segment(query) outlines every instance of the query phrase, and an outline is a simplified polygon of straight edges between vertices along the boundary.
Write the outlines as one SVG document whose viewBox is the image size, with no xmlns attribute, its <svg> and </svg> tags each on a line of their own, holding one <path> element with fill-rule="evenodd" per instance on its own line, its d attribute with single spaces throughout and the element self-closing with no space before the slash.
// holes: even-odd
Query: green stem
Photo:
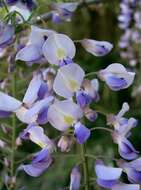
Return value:
<svg viewBox="0 0 141 190">
<path fill-rule="evenodd" d="M 11 156 L 11 177 L 14 177 L 15 173 L 14 175 L 15 172 L 14 170 L 15 170 L 15 149 L 16 145 L 15 147 L 16 135 L 16 119 L 15 115 L 13 115 L 12 120 L 12 145 L 11 149 L 12 147 Z M 16 74 L 14 71 L 12 79 L 12 93 L 13 97 L 16 97 Z M 14 189 L 13 185 L 11 185 L 11 189 Z"/>
<path fill-rule="evenodd" d="M 86 149 L 85 144 L 82 144 L 81 147 L 81 158 L 83 162 L 83 172 L 84 178 L 85 190 L 90 190 L 89 187 L 89 173 L 88 164 L 88 160 L 86 156 L 85 157 L 86 151 Z"/>
</svg>

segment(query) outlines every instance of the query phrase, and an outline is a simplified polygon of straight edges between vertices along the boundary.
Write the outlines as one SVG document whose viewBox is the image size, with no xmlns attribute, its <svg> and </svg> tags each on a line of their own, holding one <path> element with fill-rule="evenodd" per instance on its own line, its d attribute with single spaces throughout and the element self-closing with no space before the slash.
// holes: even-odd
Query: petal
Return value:
<svg viewBox="0 0 141 190">
<path fill-rule="evenodd" d="M 79 119 L 82 117 L 83 113 L 80 107 L 72 101 L 70 100 L 65 100 L 63 101 L 57 101 L 49 107 L 48 114 L 48 120 L 52 126 L 61 131 L 64 131 L 71 126 Z"/>
<path fill-rule="evenodd" d="M 41 76 L 38 74 L 34 76 L 30 83 L 23 99 L 23 103 L 24 103 L 29 107 L 37 100 L 39 91 L 41 87 L 42 83 Z"/>
<path fill-rule="evenodd" d="M 124 184 L 120 183 L 122 184 L 118 184 L 113 187 L 112 190 L 139 190 L 140 188 L 140 186 L 136 184 Z"/>
<path fill-rule="evenodd" d="M 127 173 L 128 179 L 131 183 L 140 184 L 141 184 L 141 172 L 136 170 L 137 169 L 130 168 L 126 168 L 125 171 Z"/>
<path fill-rule="evenodd" d="M 141 158 L 139 158 L 135 160 L 128 163 L 127 166 L 128 167 L 130 167 L 136 169 L 137 171 L 141 171 Z"/>
<path fill-rule="evenodd" d="M 74 92 L 76 92 L 80 87 L 84 77 L 84 72 L 80 66 L 76 64 L 71 64 L 61 67 L 58 71 L 58 72 L 54 81 L 53 88 L 56 93 L 61 96 L 65 98 L 69 98 L 73 96 Z"/>
<path fill-rule="evenodd" d="M 76 50 L 73 41 L 66 35 L 62 34 L 58 34 L 54 33 L 55 34 L 50 35 L 46 41 L 45 42 L 43 46 L 43 53 L 48 62 L 51 64 L 59 65 L 59 62 L 64 59 L 68 57 L 72 59 L 75 55 Z"/>
<path fill-rule="evenodd" d="M 14 12 L 15 11 L 19 13 L 23 16 L 24 20 L 28 20 L 31 14 L 32 13 L 28 10 L 30 9 L 26 9 L 28 8 L 20 2 L 18 1 L 15 5 L 10 7 L 9 12 Z M 20 21 L 21 23 L 22 21 L 22 20 L 21 16 L 18 15 L 18 17 Z"/>
<path fill-rule="evenodd" d="M 119 140 L 118 146 L 119 144 L 119 153 L 121 156 L 122 157 L 125 159 L 130 160 L 135 159 L 138 155 L 139 152 L 136 150 L 135 149 L 131 143 L 125 138 L 122 138 L 120 142 Z"/>
<path fill-rule="evenodd" d="M 14 112 L 21 107 L 22 103 L 16 99 L 2 92 L 0 92 L 0 111 L 13 112 Z"/>
<path fill-rule="evenodd" d="M 96 164 L 95 169 L 97 177 L 102 180 L 111 180 L 109 181 L 118 180 L 120 178 L 122 171 L 122 169 L 121 168 L 117 168 L 106 166 L 100 164 Z"/>
<path fill-rule="evenodd" d="M 48 105 L 47 107 L 43 107 L 40 111 L 38 115 L 37 122 L 38 124 L 42 124 L 42 125 L 47 123 L 48 121 Z"/>
<path fill-rule="evenodd" d="M 80 41 L 81 44 L 85 49 L 87 51 L 95 56 L 103 56 L 109 53 L 113 47 L 114 46 L 110 43 L 105 41 L 98 41 L 90 39 L 84 39 Z"/>
<path fill-rule="evenodd" d="M 30 118 L 28 119 L 32 118 L 31 119 L 35 117 L 37 117 L 36 120 L 38 118 L 38 114 L 41 113 L 41 112 L 43 109 L 48 107 L 52 102 L 54 98 L 51 96 L 48 97 L 42 100 L 36 102 L 33 107 L 28 110 L 25 115 L 25 117 Z"/>
<path fill-rule="evenodd" d="M 34 45 L 29 45 L 23 48 L 19 51 L 18 52 L 16 56 L 16 60 L 19 60 L 27 62 L 33 64 L 31 63 L 36 63 L 40 61 L 43 57 L 42 53 L 40 48 Z"/>
<path fill-rule="evenodd" d="M 0 48 L 2 48 L 6 47 L 6 46 L 11 44 L 13 42 L 13 38 L 15 31 L 14 32 L 14 27 L 11 25 L 6 25 L 2 23 L 0 23 Z"/>
<path fill-rule="evenodd" d="M 90 130 L 83 125 L 79 122 L 75 124 L 74 129 L 74 135 L 76 138 L 78 143 L 81 144 L 85 143 L 86 141 L 90 136 Z"/>
<path fill-rule="evenodd" d="M 80 90 L 82 91 L 77 91 L 76 96 L 77 104 L 81 105 L 79 106 L 83 108 L 84 107 L 88 105 L 92 102 L 92 98 L 86 93 L 84 92 L 86 91 L 84 91 Z"/>
<path fill-rule="evenodd" d="M 70 180 L 70 190 L 79 190 L 80 188 L 81 175 L 80 171 L 78 167 L 74 167 L 72 170 Z"/>
</svg>

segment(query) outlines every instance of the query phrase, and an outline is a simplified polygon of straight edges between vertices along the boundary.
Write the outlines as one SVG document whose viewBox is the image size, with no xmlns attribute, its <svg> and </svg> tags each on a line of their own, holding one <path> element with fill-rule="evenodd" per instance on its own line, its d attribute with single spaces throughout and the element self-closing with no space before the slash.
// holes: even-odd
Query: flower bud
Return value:
<svg viewBox="0 0 141 190">
<path fill-rule="evenodd" d="M 69 152 L 72 144 L 72 140 L 71 137 L 66 136 L 62 136 L 59 141 L 57 146 L 61 149 L 61 152 Z"/>
</svg>

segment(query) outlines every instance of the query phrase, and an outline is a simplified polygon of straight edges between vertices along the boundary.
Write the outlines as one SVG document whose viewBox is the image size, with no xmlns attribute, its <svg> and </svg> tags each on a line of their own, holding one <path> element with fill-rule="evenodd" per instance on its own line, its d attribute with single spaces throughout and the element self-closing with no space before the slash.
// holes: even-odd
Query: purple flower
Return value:
<svg viewBox="0 0 141 190">
<path fill-rule="evenodd" d="M 113 46 L 111 43 L 104 41 L 98 41 L 90 39 L 82 39 L 84 40 L 80 40 L 81 45 L 85 48 L 85 50 L 95 56 L 104 56 L 110 52 L 112 50 Z"/>
<path fill-rule="evenodd" d="M 14 32 L 14 27 L 13 26 L 9 24 L 5 24 L 1 22 L 0 23 L 0 48 L 4 48 L 11 44 L 13 42 L 14 38 L 15 30 Z"/>
<path fill-rule="evenodd" d="M 19 170 L 23 170 L 22 169 L 29 175 L 33 177 L 37 177 L 43 173 L 51 164 L 53 160 L 50 155 L 47 148 L 45 148 L 43 149 L 35 155 L 31 163 L 32 164 L 24 164 L 19 167 Z"/>
<path fill-rule="evenodd" d="M 112 187 L 112 190 L 139 190 L 140 188 L 141 187 L 137 184 L 127 184 L 123 183 L 119 183 L 115 185 Z"/>
<path fill-rule="evenodd" d="M 95 170 L 97 177 L 97 183 L 102 187 L 106 188 L 110 188 L 110 189 L 115 185 L 117 184 L 120 177 L 122 173 L 122 169 L 120 168 L 116 168 L 108 166 L 105 166 L 101 160 L 98 160 L 96 163 Z"/>
<path fill-rule="evenodd" d="M 79 190 L 80 189 L 81 175 L 80 171 L 78 167 L 74 167 L 71 172 L 70 181 L 70 188 L 68 189 L 73 190 Z"/>
<path fill-rule="evenodd" d="M 130 162 L 124 162 L 120 164 L 122 165 L 120 165 L 123 169 L 123 171 L 127 174 L 128 178 L 128 179 L 131 183 L 140 184 L 141 184 L 141 158 L 139 158 L 135 160 Z"/>
<path fill-rule="evenodd" d="M 99 73 L 99 77 L 104 81 L 105 81 L 109 88 L 114 91 L 117 91 L 128 88 L 133 82 L 135 75 L 135 73 L 133 72 L 128 72 L 123 65 L 122 65 L 118 63 L 114 63 L 110 65 L 105 69 L 101 70 Z"/>
<path fill-rule="evenodd" d="M 51 5 L 52 13 L 52 21 L 55 23 L 60 23 L 64 21 L 71 21 L 71 16 L 72 18 L 73 13 L 76 9 L 78 5 L 78 3 L 68 2 L 70 3 L 55 3 Z"/>
</svg>

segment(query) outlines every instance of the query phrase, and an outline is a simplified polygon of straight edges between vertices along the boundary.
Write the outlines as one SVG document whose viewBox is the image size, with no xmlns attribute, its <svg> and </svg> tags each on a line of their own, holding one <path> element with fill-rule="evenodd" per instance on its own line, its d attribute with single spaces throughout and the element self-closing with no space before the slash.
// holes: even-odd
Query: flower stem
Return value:
<svg viewBox="0 0 141 190">
<path fill-rule="evenodd" d="M 12 120 L 12 145 L 11 149 L 12 147 L 11 156 L 11 178 L 15 177 L 14 176 L 14 174 L 15 170 L 14 172 L 15 160 L 15 148 L 16 134 L 16 119 L 15 115 L 13 115 Z M 12 79 L 12 93 L 13 97 L 16 97 L 16 74 L 14 71 Z M 14 189 L 13 183 L 11 186 L 11 189 Z"/>
<path fill-rule="evenodd" d="M 81 158 L 83 162 L 83 172 L 84 178 L 85 190 L 90 190 L 89 187 L 89 173 L 88 164 L 88 160 L 86 156 L 85 157 L 86 152 L 86 148 L 85 144 L 82 144 L 81 147 Z"/>
</svg>

